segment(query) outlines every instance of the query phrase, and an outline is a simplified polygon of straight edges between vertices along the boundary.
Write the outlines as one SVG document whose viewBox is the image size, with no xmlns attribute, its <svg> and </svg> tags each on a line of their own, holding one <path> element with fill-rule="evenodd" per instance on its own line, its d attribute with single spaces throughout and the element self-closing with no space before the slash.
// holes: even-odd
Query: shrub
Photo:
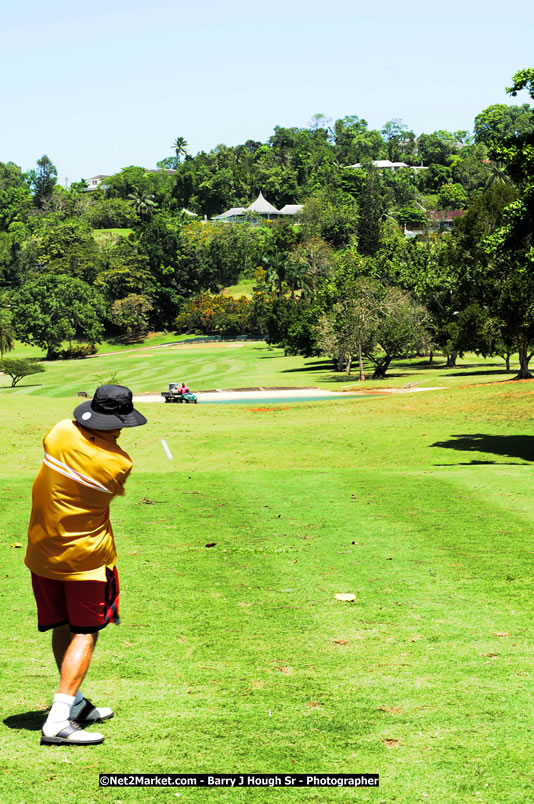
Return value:
<svg viewBox="0 0 534 804">
<path fill-rule="evenodd" d="M 245 334 L 249 334 L 253 331 L 250 313 L 252 308 L 250 300 L 243 296 L 238 299 L 230 296 L 216 295 L 207 293 L 203 293 L 185 303 L 175 322 L 177 329 L 181 331 L 197 332 L 210 335 L 216 334 L 225 337 L 230 337 Z"/>
<path fill-rule="evenodd" d="M 96 344 L 74 344 L 65 349 L 60 350 L 57 354 L 58 359 L 68 360 L 73 359 L 83 359 L 90 355 L 96 354 L 98 350 Z"/>
</svg>

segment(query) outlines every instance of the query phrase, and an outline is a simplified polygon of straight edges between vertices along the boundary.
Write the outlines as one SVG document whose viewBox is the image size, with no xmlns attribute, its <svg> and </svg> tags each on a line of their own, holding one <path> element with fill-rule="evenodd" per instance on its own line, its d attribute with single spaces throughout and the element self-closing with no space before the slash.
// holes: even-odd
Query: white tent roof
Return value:
<svg viewBox="0 0 534 804">
<path fill-rule="evenodd" d="M 393 162 L 389 160 L 373 160 L 372 165 L 379 169 L 396 168 L 405 167 L 409 167 L 408 163 L 400 162 Z M 362 167 L 361 163 L 357 163 L 349 166 L 349 167 L 354 168 L 358 168 Z"/>
<path fill-rule="evenodd" d="M 229 217 L 240 216 L 246 211 L 243 207 L 235 207 L 237 208 L 232 208 L 223 213 L 219 215 L 214 217 L 213 220 L 224 219 Z"/>
<path fill-rule="evenodd" d="M 295 215 L 301 212 L 303 208 L 303 204 L 287 204 L 280 210 L 280 214 L 289 215 Z"/>
<path fill-rule="evenodd" d="M 273 213 L 278 214 L 278 210 L 271 204 L 265 200 L 261 192 L 260 192 L 257 198 L 250 206 L 246 208 L 246 211 L 250 211 L 262 214 L 269 214 Z"/>
</svg>

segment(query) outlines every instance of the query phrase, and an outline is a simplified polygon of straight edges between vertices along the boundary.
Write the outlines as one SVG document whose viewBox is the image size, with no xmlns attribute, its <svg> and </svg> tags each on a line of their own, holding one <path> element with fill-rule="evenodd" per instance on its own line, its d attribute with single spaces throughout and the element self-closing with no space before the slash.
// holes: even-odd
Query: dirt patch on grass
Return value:
<svg viewBox="0 0 534 804">
<path fill-rule="evenodd" d="M 264 407 L 250 408 L 251 412 L 258 413 L 271 412 L 279 410 L 286 410 L 290 409 L 289 406 L 281 406 L 277 405 L 276 407 Z"/>
</svg>

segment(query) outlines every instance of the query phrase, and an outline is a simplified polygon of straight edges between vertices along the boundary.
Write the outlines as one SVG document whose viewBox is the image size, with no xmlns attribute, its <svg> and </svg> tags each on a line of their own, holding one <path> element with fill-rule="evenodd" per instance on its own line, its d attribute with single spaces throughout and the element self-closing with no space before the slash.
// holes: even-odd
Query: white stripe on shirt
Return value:
<svg viewBox="0 0 534 804">
<path fill-rule="evenodd" d="M 46 453 L 44 454 L 43 463 L 50 468 L 79 483 L 99 491 L 102 491 L 106 493 L 113 493 L 96 480 L 85 475 L 73 469 L 64 463 Z"/>
</svg>

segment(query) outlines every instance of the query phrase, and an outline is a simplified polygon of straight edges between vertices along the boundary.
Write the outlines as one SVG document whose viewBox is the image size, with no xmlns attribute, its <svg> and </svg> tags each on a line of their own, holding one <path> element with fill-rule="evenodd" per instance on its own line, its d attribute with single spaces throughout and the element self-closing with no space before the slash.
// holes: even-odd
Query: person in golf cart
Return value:
<svg viewBox="0 0 534 804">
<path fill-rule="evenodd" d="M 186 384 L 182 382 L 182 383 L 179 390 L 179 394 L 183 395 L 187 393 L 190 393 L 190 389 L 189 388 Z"/>
</svg>

